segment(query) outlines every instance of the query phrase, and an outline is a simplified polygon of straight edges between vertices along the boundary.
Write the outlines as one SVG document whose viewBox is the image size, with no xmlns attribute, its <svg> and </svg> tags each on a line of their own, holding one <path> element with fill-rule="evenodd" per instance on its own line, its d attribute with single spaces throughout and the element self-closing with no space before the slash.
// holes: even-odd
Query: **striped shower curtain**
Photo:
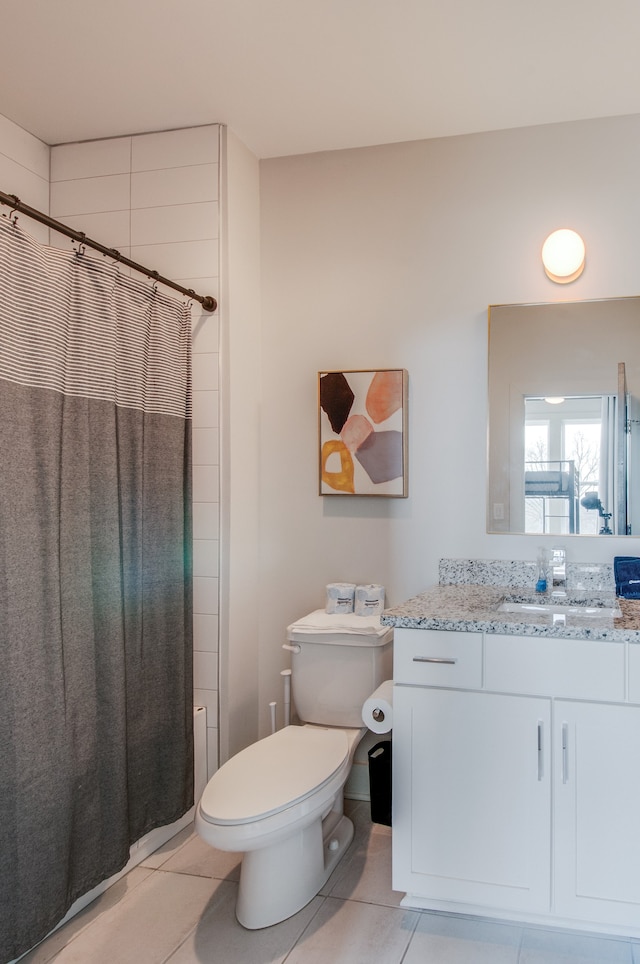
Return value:
<svg viewBox="0 0 640 964">
<path fill-rule="evenodd" d="M 74 901 L 127 864 L 130 845 L 152 828 L 177 820 L 193 803 L 192 755 L 191 400 L 190 308 L 125 275 L 103 260 L 40 245 L 15 223 L 0 217 L 0 962 L 10 961 L 42 938 L 63 916 Z"/>
</svg>

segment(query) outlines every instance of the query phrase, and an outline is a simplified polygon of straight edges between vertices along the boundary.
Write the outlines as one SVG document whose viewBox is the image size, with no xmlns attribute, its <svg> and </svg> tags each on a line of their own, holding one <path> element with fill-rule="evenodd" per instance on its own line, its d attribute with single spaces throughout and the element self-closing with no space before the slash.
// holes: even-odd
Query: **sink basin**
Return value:
<svg viewBox="0 0 640 964">
<path fill-rule="evenodd" d="M 619 618 L 622 614 L 620 608 L 616 605 L 582 605 L 574 603 L 557 603 L 546 600 L 538 602 L 514 602 L 506 601 L 497 607 L 499 612 L 543 615 L 576 616 L 591 618 Z"/>
</svg>

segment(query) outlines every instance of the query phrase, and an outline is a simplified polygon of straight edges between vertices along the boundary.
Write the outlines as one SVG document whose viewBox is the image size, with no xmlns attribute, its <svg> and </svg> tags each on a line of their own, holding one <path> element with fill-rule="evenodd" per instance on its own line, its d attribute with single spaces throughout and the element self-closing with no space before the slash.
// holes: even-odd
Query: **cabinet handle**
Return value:
<svg viewBox="0 0 640 964">
<path fill-rule="evenodd" d="M 543 738 L 543 721 L 539 720 L 537 726 L 537 750 L 538 772 L 538 781 L 542 780 L 544 776 L 544 761 Z"/>
<path fill-rule="evenodd" d="M 418 656 L 414 656 L 412 660 L 415 662 L 434 663 L 439 664 L 456 664 L 458 659 L 454 658 L 434 657 Z"/>
<path fill-rule="evenodd" d="M 562 741 L 562 780 L 563 784 L 567 784 L 569 776 L 568 755 L 568 723 L 564 722 L 562 725 L 561 731 Z"/>
</svg>

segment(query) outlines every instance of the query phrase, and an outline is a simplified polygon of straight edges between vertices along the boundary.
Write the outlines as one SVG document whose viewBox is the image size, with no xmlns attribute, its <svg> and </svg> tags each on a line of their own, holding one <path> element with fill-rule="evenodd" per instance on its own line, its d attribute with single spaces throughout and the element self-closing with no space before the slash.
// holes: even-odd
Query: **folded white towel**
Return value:
<svg viewBox="0 0 640 964">
<path fill-rule="evenodd" d="M 326 633 L 331 632 L 381 636 L 388 632 L 389 627 L 380 625 L 380 615 L 358 616 L 352 613 L 327 614 L 324 610 L 318 609 L 287 627 L 287 632 Z"/>
</svg>

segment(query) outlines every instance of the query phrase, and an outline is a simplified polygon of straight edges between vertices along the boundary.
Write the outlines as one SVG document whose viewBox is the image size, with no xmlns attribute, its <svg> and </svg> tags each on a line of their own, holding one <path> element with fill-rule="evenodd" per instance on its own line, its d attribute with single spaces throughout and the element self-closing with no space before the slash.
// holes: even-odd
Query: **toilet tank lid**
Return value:
<svg viewBox="0 0 640 964">
<path fill-rule="evenodd" d="M 200 809 L 203 817 L 213 823 L 228 824 L 245 823 L 277 812 L 310 795 L 330 780 L 349 756 L 349 743 L 345 730 L 291 725 L 284 728 L 242 750 L 223 765 L 214 775 L 207 785 L 200 802 Z"/>
<path fill-rule="evenodd" d="M 328 614 L 320 608 L 286 627 L 289 641 L 298 641 L 340 643 L 341 645 L 370 646 L 383 645 L 393 639 L 393 627 L 381 626 L 379 615 L 360 616 L 353 613 L 343 614 Z"/>
</svg>

